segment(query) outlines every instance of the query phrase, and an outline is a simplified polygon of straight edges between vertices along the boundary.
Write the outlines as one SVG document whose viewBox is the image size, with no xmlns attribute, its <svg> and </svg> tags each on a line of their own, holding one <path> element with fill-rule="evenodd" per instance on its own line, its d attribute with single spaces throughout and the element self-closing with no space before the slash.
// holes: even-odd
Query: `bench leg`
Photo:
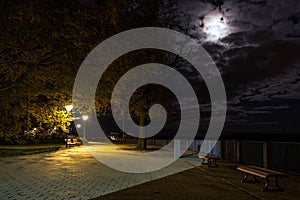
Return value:
<svg viewBox="0 0 300 200">
<path fill-rule="evenodd" d="M 278 180 L 279 178 L 280 177 L 276 176 L 275 183 L 278 191 L 282 191 L 282 189 L 279 185 Z"/>
<path fill-rule="evenodd" d="M 218 167 L 217 162 L 216 164 L 216 159 L 208 159 L 208 166 L 211 167 Z"/>
<path fill-rule="evenodd" d="M 241 181 L 242 183 L 246 183 L 247 181 L 248 175 L 249 174 L 245 173 L 244 177 Z"/>
<path fill-rule="evenodd" d="M 214 163 L 216 167 L 218 167 L 216 159 L 214 159 Z"/>
<path fill-rule="evenodd" d="M 240 181 L 244 183 L 251 182 L 250 180 L 247 180 L 248 176 L 248 173 L 245 173 L 244 178 Z M 254 182 L 261 182 L 255 177 L 257 176 L 253 175 Z"/>
<path fill-rule="evenodd" d="M 202 163 L 201 164 L 210 166 L 211 165 L 209 161 L 209 159 L 202 158 Z"/>
<path fill-rule="evenodd" d="M 269 179 L 270 178 L 266 177 L 266 182 L 264 188 L 261 190 L 263 191 L 266 192 L 264 191 L 269 191 Z"/>
</svg>

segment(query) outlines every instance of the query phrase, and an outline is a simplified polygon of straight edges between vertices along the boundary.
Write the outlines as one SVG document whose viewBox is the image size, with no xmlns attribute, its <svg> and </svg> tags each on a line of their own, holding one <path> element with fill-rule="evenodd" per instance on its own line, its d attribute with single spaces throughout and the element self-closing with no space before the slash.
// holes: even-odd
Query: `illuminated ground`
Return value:
<svg viewBox="0 0 300 200">
<path fill-rule="evenodd" d="M 130 187 L 182 171 L 193 167 L 200 164 L 199 160 L 187 162 L 181 160 L 174 163 L 168 167 L 152 173 L 140 174 L 132 174 L 120 172 L 107 167 L 91 156 L 87 150 L 83 147 L 77 147 L 59 151 L 53 153 L 48 153 L 24 156 L 0 158 L 0 199 L 87 199 L 96 197 Z M 113 149 L 103 145 L 99 147 L 99 151 L 107 156 L 111 155 L 112 158 L 116 158 L 116 153 L 118 155 L 119 147 Z"/>
</svg>

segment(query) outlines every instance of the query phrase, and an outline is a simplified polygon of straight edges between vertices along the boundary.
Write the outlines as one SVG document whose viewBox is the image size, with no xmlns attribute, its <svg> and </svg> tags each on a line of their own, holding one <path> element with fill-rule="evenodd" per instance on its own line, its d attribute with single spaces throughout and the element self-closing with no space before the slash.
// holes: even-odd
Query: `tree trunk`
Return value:
<svg viewBox="0 0 300 200">
<path fill-rule="evenodd" d="M 140 138 L 138 140 L 138 145 L 137 143 L 136 149 L 140 150 L 144 150 L 147 149 L 147 142 L 146 138 L 143 138 L 145 135 L 144 129 L 141 128 L 144 127 L 144 119 L 142 116 L 140 119 L 140 134 L 139 132 Z"/>
</svg>

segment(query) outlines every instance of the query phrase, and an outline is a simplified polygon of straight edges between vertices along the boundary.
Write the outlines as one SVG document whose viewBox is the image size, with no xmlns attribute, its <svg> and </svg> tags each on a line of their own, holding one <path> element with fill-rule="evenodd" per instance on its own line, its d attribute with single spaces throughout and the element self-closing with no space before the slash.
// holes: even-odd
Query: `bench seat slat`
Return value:
<svg viewBox="0 0 300 200">
<path fill-rule="evenodd" d="M 248 169 L 244 168 L 238 168 L 240 167 L 236 168 L 241 171 L 245 172 L 249 174 L 255 175 L 263 178 L 267 177 L 269 174 L 270 173 L 263 172 L 261 171 Z"/>
<path fill-rule="evenodd" d="M 276 177 L 274 176 L 282 177 L 286 177 L 287 175 L 283 173 L 271 170 L 258 167 L 254 166 L 239 166 L 237 169 L 244 172 L 251 174 L 256 175 L 260 177 Z"/>
<path fill-rule="evenodd" d="M 200 153 L 199 158 L 210 159 L 219 159 L 219 157 L 214 155 L 209 155 L 201 154 Z"/>
</svg>

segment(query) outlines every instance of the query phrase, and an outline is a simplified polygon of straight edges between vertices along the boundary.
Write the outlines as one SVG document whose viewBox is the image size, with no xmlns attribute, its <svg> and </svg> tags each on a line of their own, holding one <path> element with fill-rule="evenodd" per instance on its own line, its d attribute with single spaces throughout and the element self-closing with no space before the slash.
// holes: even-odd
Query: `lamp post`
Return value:
<svg viewBox="0 0 300 200">
<path fill-rule="evenodd" d="M 68 113 L 68 117 L 69 116 L 69 112 L 73 109 L 73 105 L 71 103 L 70 105 L 66 105 L 65 108 Z M 67 127 L 69 132 L 70 134 L 70 131 L 69 127 Z M 71 134 L 72 132 L 72 126 L 71 128 Z"/>
<path fill-rule="evenodd" d="M 84 121 L 84 142 L 86 139 L 86 122 L 88 118 L 88 116 L 87 115 L 83 115 L 82 118 Z"/>
</svg>

